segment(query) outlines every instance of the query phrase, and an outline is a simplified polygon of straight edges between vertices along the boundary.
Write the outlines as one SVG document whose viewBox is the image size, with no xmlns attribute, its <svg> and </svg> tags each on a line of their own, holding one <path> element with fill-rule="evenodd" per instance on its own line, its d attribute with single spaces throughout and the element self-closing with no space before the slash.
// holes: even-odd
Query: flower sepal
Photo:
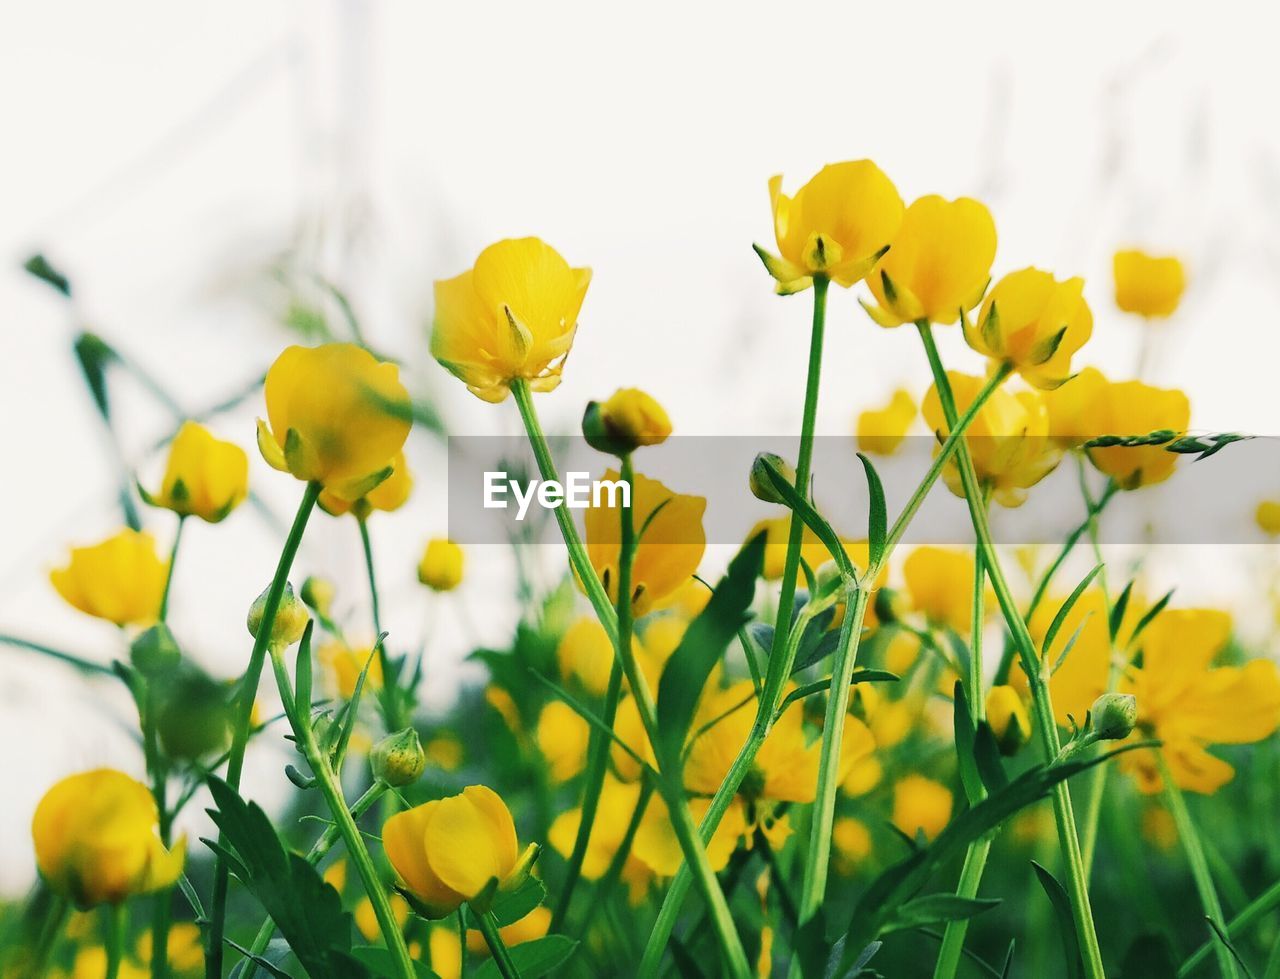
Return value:
<svg viewBox="0 0 1280 979">
<path fill-rule="evenodd" d="M 799 266 L 779 256 L 774 255 L 758 244 L 753 244 L 753 249 L 761 261 L 769 275 L 777 281 L 776 291 L 778 295 L 789 295 L 804 291 L 813 285 L 813 278 Z"/>
</svg>

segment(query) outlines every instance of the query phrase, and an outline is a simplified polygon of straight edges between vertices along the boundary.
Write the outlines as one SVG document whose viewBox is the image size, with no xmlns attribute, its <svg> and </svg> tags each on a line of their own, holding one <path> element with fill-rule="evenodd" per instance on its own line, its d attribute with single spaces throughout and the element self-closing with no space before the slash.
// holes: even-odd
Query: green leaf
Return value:
<svg viewBox="0 0 1280 979">
<path fill-rule="evenodd" d="M 399 970 L 396 960 L 390 950 L 382 946 L 359 946 L 352 950 L 355 958 L 367 968 L 375 976 L 392 976 L 398 974 Z M 415 975 L 419 979 L 439 979 L 438 975 L 423 962 L 416 961 L 412 963 Z"/>
<path fill-rule="evenodd" d="M 106 381 L 106 370 L 109 365 L 119 361 L 118 355 L 105 341 L 90 332 L 83 332 L 75 338 L 73 348 L 86 383 L 103 418 L 109 418 L 110 412 Z"/>
<path fill-rule="evenodd" d="M 561 935 L 549 935 L 542 938 L 510 947 L 508 951 L 511 959 L 522 979 L 539 979 L 544 976 L 555 974 L 558 969 L 567 962 L 577 949 L 579 943 Z M 495 962 L 490 958 L 471 974 L 477 979 L 500 979 L 501 974 Z"/>
<path fill-rule="evenodd" d="M 1004 767 L 998 742 L 990 726 L 985 720 L 978 724 L 975 734 L 975 760 L 984 785 L 989 793 L 998 792 L 1006 787 L 1009 781 Z"/>
<path fill-rule="evenodd" d="M 1069 897 L 1064 887 L 1053 874 L 1033 859 L 1032 865 L 1039 880 L 1049 899 L 1054 911 L 1063 947 L 1065 968 L 1069 979 L 1083 979 L 1084 973 L 1083 963 Z"/>
<path fill-rule="evenodd" d="M 964 920 L 991 909 L 1001 903 L 1000 899 L 965 898 L 957 894 L 939 893 L 913 898 L 896 908 L 885 923 L 882 933 L 888 933 L 958 920 Z"/>
<path fill-rule="evenodd" d="M 1166 608 L 1174 594 L 1175 590 L 1171 589 L 1145 613 L 1135 625 L 1134 629 L 1129 639 L 1130 643 L 1134 642 L 1145 630 L 1156 617 Z"/>
<path fill-rule="evenodd" d="M 50 263 L 42 253 L 35 253 L 24 262 L 23 269 L 36 278 L 51 286 L 65 297 L 70 298 L 71 294 L 71 285 L 68 277 Z"/>
<path fill-rule="evenodd" d="M 874 465 L 864 453 L 859 452 L 858 456 L 863 465 L 867 481 L 869 494 L 868 533 L 869 563 L 874 566 L 879 564 L 884 554 L 887 532 L 887 510 L 883 485 Z"/>
<path fill-rule="evenodd" d="M 1136 579 L 1131 579 L 1116 600 L 1109 616 L 1109 633 L 1112 643 L 1115 643 L 1129 605 Z"/>
<path fill-rule="evenodd" d="M 678 772 L 685 740 L 699 697 L 716 663 L 746 623 L 763 561 L 766 535 L 762 532 L 749 541 L 730 563 L 726 573 L 703 610 L 689 626 L 663 672 L 659 684 L 656 708 L 659 738 L 655 748 L 664 774 Z"/>
<path fill-rule="evenodd" d="M 968 704 L 963 683 L 957 679 L 954 684 L 953 701 L 954 705 L 953 712 L 954 735 L 959 772 L 966 797 L 971 804 L 975 804 L 985 796 L 985 788 L 977 767 L 975 747 L 976 730 Z"/>
<path fill-rule="evenodd" d="M 1046 633 L 1042 646 L 1042 658 L 1047 656 L 1053 645 L 1053 642 L 1068 616 L 1085 591 L 1102 569 L 1104 565 L 1099 564 L 1092 569 L 1080 582 L 1060 608 Z"/>
<path fill-rule="evenodd" d="M 766 462 L 766 469 L 775 489 L 795 515 L 800 517 L 819 539 L 838 566 L 842 574 L 848 578 L 855 578 L 855 570 L 837 534 L 831 526 L 795 488 L 791 485 L 780 471 Z"/>
<path fill-rule="evenodd" d="M 232 979 L 241 979 L 250 973 L 250 965 L 263 970 L 278 979 L 293 979 L 291 974 L 263 955 L 255 953 L 229 938 L 223 940 L 227 945 L 243 956 L 245 961 L 238 963 L 232 973 Z M 289 953 L 287 944 L 279 941 L 277 961 L 282 961 Z"/>
<path fill-rule="evenodd" d="M 535 877 L 530 876 L 521 886 L 508 893 L 499 893 L 492 904 L 491 912 L 497 920 L 499 927 L 505 927 L 522 919 L 542 903 L 546 896 L 546 889 L 543 883 Z"/>
<path fill-rule="evenodd" d="M 226 855 L 231 870 L 267 912 L 305 970 L 314 976 L 370 977 L 369 971 L 353 956 L 351 944 L 352 918 L 343 908 L 338 893 L 305 858 L 286 849 L 265 813 L 256 804 L 245 801 L 221 779 L 211 775 L 206 781 L 218 809 L 207 810 L 222 834 L 222 843 L 205 840 L 207 846 Z"/>
<path fill-rule="evenodd" d="M 310 618 L 305 628 L 297 651 L 295 674 L 295 707 L 300 716 L 309 716 L 311 711 L 312 697 L 312 652 L 311 647 L 315 620 Z"/>
</svg>

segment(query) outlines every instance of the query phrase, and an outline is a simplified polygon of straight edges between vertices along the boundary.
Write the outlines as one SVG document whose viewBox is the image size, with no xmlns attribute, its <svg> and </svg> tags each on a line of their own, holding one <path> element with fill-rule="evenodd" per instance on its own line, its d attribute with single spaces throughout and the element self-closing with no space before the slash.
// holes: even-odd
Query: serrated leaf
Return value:
<svg viewBox="0 0 1280 979">
<path fill-rule="evenodd" d="M 1063 957 L 1068 979 L 1083 979 L 1084 969 L 1069 896 L 1063 886 L 1052 873 L 1032 859 L 1032 865 L 1041 885 L 1049 899 L 1054 911 L 1063 948 Z"/>
<path fill-rule="evenodd" d="M 1001 899 L 967 898 L 957 894 L 937 893 L 914 898 L 905 902 L 894 910 L 885 923 L 882 934 L 952 921 L 969 919 L 1000 904 Z"/>
<path fill-rule="evenodd" d="M 513 946 L 508 949 L 510 957 L 522 979 L 540 979 L 544 976 L 552 975 L 572 957 L 579 943 L 561 935 L 549 935 L 538 939 Z M 495 962 L 490 958 L 472 973 L 475 979 L 500 979 L 501 975 Z"/>
</svg>

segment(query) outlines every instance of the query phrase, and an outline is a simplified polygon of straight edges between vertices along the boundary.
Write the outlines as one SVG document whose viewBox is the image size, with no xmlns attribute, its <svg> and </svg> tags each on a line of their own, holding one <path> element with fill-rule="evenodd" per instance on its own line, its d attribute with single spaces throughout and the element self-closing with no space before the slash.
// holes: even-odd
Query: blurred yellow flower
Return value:
<svg viewBox="0 0 1280 979">
<path fill-rule="evenodd" d="M 853 798 L 866 794 L 879 783 L 882 772 L 881 764 L 874 754 L 877 746 L 875 738 L 867 724 L 855 716 L 850 715 L 845 718 L 845 724 L 841 745 L 838 777 L 844 792 Z"/>
<path fill-rule="evenodd" d="M 40 979 L 104 979 L 108 972 L 108 956 L 104 946 L 91 946 L 78 948 L 73 959 L 70 973 L 60 969 L 50 970 L 47 976 Z M 151 979 L 151 971 L 143 966 L 138 964 L 127 955 L 121 957 L 118 968 L 117 979 Z M 23 972 L 19 971 L 14 976 L 22 976 Z"/>
<path fill-rule="evenodd" d="M 347 879 L 347 864 L 345 858 L 340 857 L 331 864 L 323 873 L 323 880 L 340 893 L 344 891 Z"/>
<path fill-rule="evenodd" d="M 1280 501 L 1264 501 L 1258 504 L 1255 513 L 1255 520 L 1258 527 L 1270 536 L 1280 535 Z"/>
<path fill-rule="evenodd" d="M 268 419 L 258 421 L 258 446 L 265 460 L 274 468 L 305 481 L 316 481 L 341 499 L 354 500 L 366 495 L 380 482 L 407 439 L 411 424 L 408 415 L 409 398 L 396 365 L 379 361 L 365 349 L 351 344 L 332 343 L 313 348 L 289 346 L 267 371 L 264 390 Z"/>
<path fill-rule="evenodd" d="M 51 787 L 38 804 L 31 824 L 37 865 L 48 886 L 82 908 L 104 903 L 118 904 L 134 895 L 150 893 L 171 886 L 181 874 L 184 862 L 184 841 L 167 850 L 158 835 L 158 810 L 148 788 L 123 773 L 110 769 L 98 769 L 66 777 Z"/>
<path fill-rule="evenodd" d="M 834 866 L 837 872 L 845 876 L 851 876 L 870 855 L 872 851 L 872 843 L 870 831 L 864 823 L 856 818 L 845 816 L 834 820 L 832 836 L 832 853 Z"/>
<path fill-rule="evenodd" d="M 1179 306 L 1186 284 L 1185 272 L 1181 261 L 1175 257 L 1156 257 L 1139 250 L 1120 250 L 1115 253 L 1113 260 L 1116 305 L 1122 310 L 1150 318 L 1163 318 L 1172 315 Z"/>
<path fill-rule="evenodd" d="M 56 590 L 70 604 L 81 611 L 121 626 L 150 624 L 158 617 L 168 575 L 168 562 L 158 556 L 153 535 L 125 528 L 95 546 L 71 548 L 69 564 L 50 572 L 50 580 Z"/>
<path fill-rule="evenodd" d="M 998 388 L 986 401 L 971 424 L 965 438 L 979 481 L 992 492 L 992 500 L 1006 507 L 1017 507 L 1025 501 L 1028 490 L 1055 468 L 1061 459 L 1061 450 L 1049 436 L 1049 415 L 1044 395 L 1032 390 L 1013 392 Z M 985 384 L 982 378 L 949 371 L 947 375 L 952 390 L 958 414 L 963 414 L 973 402 Z M 923 402 L 922 411 L 930 428 L 944 436 L 950 433 L 935 386 L 931 386 Z M 956 496 L 964 496 L 957 464 L 953 460 L 944 471 L 944 480 Z"/>
<path fill-rule="evenodd" d="M 633 854 L 658 877 L 673 877 L 684 863 L 684 857 L 670 820 L 667 806 L 661 797 L 655 793 L 644 813 L 633 842 Z M 723 869 L 749 827 L 740 800 L 735 800 L 726 811 L 707 845 L 708 860 L 713 870 L 718 872 Z M 694 798 L 688 802 L 694 821 L 700 823 L 709 808 L 710 799 Z"/>
<path fill-rule="evenodd" d="M 904 204 L 892 182 L 871 160 L 859 160 L 827 165 L 791 198 L 781 192 L 782 176 L 771 177 L 769 187 L 778 257 L 756 245 L 756 251 L 776 281 L 778 294 L 790 294 L 809 288 L 815 275 L 824 275 L 846 288 L 862 279 L 896 234 L 903 218 Z"/>
<path fill-rule="evenodd" d="M 463 580 L 465 562 L 464 553 L 459 545 L 450 540 L 436 537 L 428 542 L 418 566 L 418 578 L 421 583 L 438 592 L 454 590 Z"/>
<path fill-rule="evenodd" d="M 1183 789 L 1212 795 L 1235 775 L 1231 765 L 1205 750 L 1212 744 L 1251 744 L 1271 736 L 1280 726 L 1280 672 L 1272 660 L 1254 659 L 1241 666 L 1214 667 L 1212 663 L 1231 635 L 1231 619 L 1226 613 L 1206 608 L 1162 611 L 1140 636 L 1141 668 L 1130 668 L 1121 689 L 1137 697 L 1139 727 L 1145 735 L 1161 739 L 1164 757 L 1176 784 Z M 1121 758 L 1137 776 L 1140 790 L 1154 793 L 1162 786 L 1159 775 L 1146 752 L 1131 752 Z"/>
<path fill-rule="evenodd" d="M 902 833 L 914 838 L 919 831 L 930 841 L 937 836 L 950 820 L 953 803 L 952 793 L 947 787 L 936 781 L 916 773 L 899 779 L 895 784 L 893 791 L 892 822 Z"/>
<path fill-rule="evenodd" d="M 463 747 L 458 738 L 451 734 L 445 733 L 430 738 L 423 747 L 428 763 L 444 771 L 456 771 L 461 765 L 464 754 Z"/>
<path fill-rule="evenodd" d="M 992 687 L 988 693 L 985 704 L 986 719 L 1003 753 L 1011 755 L 1030 739 L 1031 724 L 1026 708 L 1017 690 L 1009 685 L 997 685 Z"/>
<path fill-rule="evenodd" d="M 669 611 L 686 620 L 692 620 L 705 608 L 712 594 L 711 588 L 703 582 L 691 576 L 680 586 L 660 601 L 654 603 L 652 611 L 663 610 Z"/>
<path fill-rule="evenodd" d="M 184 921 L 171 924 L 167 945 L 168 961 L 170 968 L 178 973 L 195 973 L 203 970 L 204 956 L 201 931 L 199 926 L 193 922 Z M 139 936 L 136 948 L 138 961 L 143 962 L 150 962 L 153 944 L 151 931 L 145 931 Z"/>
<path fill-rule="evenodd" d="M 706 540 L 702 522 L 706 506 L 706 498 L 675 493 L 663 484 L 637 473 L 634 477 L 631 495 L 632 520 L 639 539 L 633 565 L 632 608 L 637 617 L 645 614 L 657 603 L 683 586 L 696 571 L 705 550 Z M 607 505 L 590 507 L 585 514 L 586 541 L 589 559 L 610 598 L 617 601 L 621 494 L 612 494 Z M 604 474 L 604 480 L 615 481 L 620 478 L 617 471 L 610 470 Z"/>
<path fill-rule="evenodd" d="M 491 683 L 485 689 L 484 696 L 485 700 L 501 717 L 513 734 L 519 736 L 522 732 L 522 726 L 520 714 L 514 700 L 506 689 Z"/>
<path fill-rule="evenodd" d="M 972 551 L 930 546 L 920 546 L 913 549 L 904 561 L 903 570 L 906 591 L 913 610 L 923 613 L 931 626 L 951 629 L 962 635 L 967 635 L 973 614 L 973 581 L 975 573 L 975 563 Z"/>
<path fill-rule="evenodd" d="M 142 491 L 143 498 L 152 505 L 168 509 L 183 516 L 196 516 L 210 523 L 220 522 L 246 498 L 248 490 L 248 458 L 243 449 L 233 443 L 217 439 L 204 427 L 193 421 L 187 421 L 181 426 L 170 447 L 166 469 L 159 491 L 153 494 Z"/>
<path fill-rule="evenodd" d="M 441 918 L 482 894 L 495 880 L 500 888 L 518 883 L 514 878 L 528 862 L 519 855 L 515 827 L 507 806 L 493 790 L 481 785 L 472 785 L 458 795 L 431 801 L 394 815 L 383 826 L 383 845 L 388 859 L 406 888 L 428 913 Z"/>
<path fill-rule="evenodd" d="M 551 247 L 537 238 L 500 240 L 480 253 L 472 269 L 454 278 L 435 282 L 435 314 L 430 353 L 482 400 L 496 403 L 506 398 L 512 380 L 525 379 L 533 391 L 551 391 L 559 384 L 564 360 L 573 343 L 580 310 L 592 275 L 588 268 L 573 268 Z"/>
<path fill-rule="evenodd" d="M 906 389 L 896 390 L 890 400 L 883 408 L 864 411 L 858 415 L 856 423 L 856 435 L 859 447 L 864 452 L 881 455 L 891 455 L 899 448 L 918 412 L 914 399 Z"/>
<path fill-rule="evenodd" d="M 370 899 L 366 896 L 362 898 L 356 906 L 353 915 L 357 929 L 367 942 L 378 942 L 381 937 L 381 928 Z M 403 897 L 398 894 L 392 894 L 388 899 L 394 918 L 402 931 L 409 918 L 409 906 Z"/>
<path fill-rule="evenodd" d="M 389 512 L 397 510 L 407 502 L 413 487 L 413 478 L 405 460 L 403 452 L 398 452 L 391 461 L 392 471 L 386 478 L 363 496 L 353 501 L 347 500 L 326 489 L 321 493 L 318 502 L 323 510 L 333 516 L 339 516 L 351 511 L 361 520 L 367 519 L 374 510 Z"/>
<path fill-rule="evenodd" d="M 922 644 L 920 639 L 914 632 L 900 627 L 894 633 L 884 650 L 884 668 L 902 677 L 918 660 Z"/>
<path fill-rule="evenodd" d="M 650 765 L 655 765 L 655 756 L 637 705 L 633 697 L 627 696 L 619 703 L 615 719 L 614 730 L 617 739 Z M 617 744 L 613 744 L 610 756 L 615 773 L 622 781 L 633 782 L 641 777 L 642 771 L 640 761 Z"/>
<path fill-rule="evenodd" d="M 1027 381 L 1036 387 L 1050 389 L 1060 386 L 1071 375 L 1071 358 L 1092 335 L 1093 316 L 1083 296 L 1083 279 L 1076 277 L 1059 282 L 1050 273 L 1034 268 L 1026 268 L 1007 275 L 997 283 L 986 297 L 975 324 L 962 317 L 965 339 L 971 348 L 995 361 L 1011 363 Z"/>
<path fill-rule="evenodd" d="M 508 925 L 499 928 L 499 935 L 504 945 L 509 948 L 544 937 L 547 933 L 550 924 L 552 912 L 547 906 L 538 906 L 529 911 L 524 917 Z M 490 950 L 482 934 L 477 930 L 469 929 L 467 933 L 467 948 L 470 953 L 479 956 L 489 956 Z"/>
<path fill-rule="evenodd" d="M 546 760 L 552 781 L 558 783 L 567 781 L 581 772 L 584 767 L 590 732 L 587 722 L 563 701 L 555 700 L 547 703 L 540 713 L 536 729 L 536 738 L 539 749 Z"/>
<path fill-rule="evenodd" d="M 441 979 L 460 979 L 462 972 L 463 950 L 457 929 L 450 925 L 438 925 L 430 928 L 428 936 L 428 946 L 429 964 L 433 973 Z"/>
<path fill-rule="evenodd" d="M 996 249 L 996 230 L 988 208 L 970 197 L 948 201 L 934 194 L 919 198 L 908 207 L 890 249 L 865 279 L 879 306 L 866 306 L 868 312 L 879 325 L 889 327 L 922 320 L 940 324 L 954 324 L 963 310 L 971 309 L 980 301 L 987 284 Z"/>
<path fill-rule="evenodd" d="M 624 840 L 628 826 L 640 798 L 641 787 L 638 782 L 628 783 L 608 776 L 602 786 L 596 818 L 592 826 L 581 870 L 583 877 L 588 880 L 597 880 L 604 875 Z M 555 819 L 548 834 L 548 843 L 567 859 L 571 854 L 581 822 L 581 808 L 561 812 Z"/>
<path fill-rule="evenodd" d="M 365 678 L 365 692 L 381 690 L 383 677 L 380 657 L 375 654 L 371 646 L 350 646 L 341 640 L 333 639 L 320 645 L 316 652 L 317 658 L 329 677 L 333 691 L 342 698 L 348 700 L 352 698 L 361 672 L 368 666 Z"/>
<path fill-rule="evenodd" d="M 592 616 L 585 616 L 577 619 L 564 631 L 557 648 L 557 660 L 562 679 L 576 678 L 585 690 L 598 697 L 606 691 L 615 656 L 614 646 L 603 626 Z"/>
<path fill-rule="evenodd" d="M 1154 804 L 1145 807 L 1142 812 L 1141 821 L 1142 835 L 1146 840 L 1162 850 L 1172 850 L 1178 843 L 1178 835 L 1176 823 L 1171 813 L 1162 805 Z"/>
</svg>

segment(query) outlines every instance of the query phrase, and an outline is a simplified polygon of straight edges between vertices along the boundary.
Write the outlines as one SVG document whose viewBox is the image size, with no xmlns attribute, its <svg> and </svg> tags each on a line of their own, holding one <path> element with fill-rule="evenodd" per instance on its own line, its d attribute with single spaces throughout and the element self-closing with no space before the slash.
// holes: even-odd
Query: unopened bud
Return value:
<svg viewBox="0 0 1280 979">
<path fill-rule="evenodd" d="M 1091 732 L 1098 740 L 1118 740 L 1128 737 L 1134 728 L 1137 720 L 1137 705 L 1135 696 L 1131 694 L 1105 693 L 1095 700 L 1091 708 Z"/>
<path fill-rule="evenodd" d="M 375 777 L 394 787 L 409 785 L 421 776 L 426 766 L 426 757 L 417 732 L 412 728 L 406 728 L 384 738 L 373 747 L 370 758 L 373 773 Z"/>
<path fill-rule="evenodd" d="M 627 455 L 639 447 L 660 444 L 671 435 L 672 425 L 666 412 L 654 398 L 639 389 L 618 389 L 605 403 L 590 401 L 584 414 L 582 426 L 585 440 L 598 451 L 617 456 Z"/>
<path fill-rule="evenodd" d="M 170 629 L 163 623 L 157 623 L 137 636 L 130 647 L 130 659 L 132 664 L 140 673 L 149 678 L 154 678 L 167 674 L 176 667 L 181 660 L 181 651 Z"/>
<path fill-rule="evenodd" d="M 303 602 L 319 615 L 325 618 L 331 618 L 331 611 L 332 603 L 336 595 L 336 588 L 332 581 L 326 578 L 315 576 L 309 576 L 304 581 L 300 590 L 300 596 Z"/>
<path fill-rule="evenodd" d="M 792 466 L 776 454 L 764 452 L 758 454 L 753 462 L 749 478 L 750 491 L 755 497 L 766 502 L 786 505 L 786 501 L 776 487 L 772 472 L 776 472 L 781 479 L 794 486 L 796 474 Z"/>
<path fill-rule="evenodd" d="M 274 646 L 286 647 L 292 645 L 300 640 L 310 618 L 305 606 L 295 596 L 291 586 L 286 582 L 276 614 L 270 626 L 269 643 Z M 247 626 L 251 635 L 256 639 L 262 625 L 269 588 L 261 593 L 251 606 L 247 618 Z"/>
</svg>

